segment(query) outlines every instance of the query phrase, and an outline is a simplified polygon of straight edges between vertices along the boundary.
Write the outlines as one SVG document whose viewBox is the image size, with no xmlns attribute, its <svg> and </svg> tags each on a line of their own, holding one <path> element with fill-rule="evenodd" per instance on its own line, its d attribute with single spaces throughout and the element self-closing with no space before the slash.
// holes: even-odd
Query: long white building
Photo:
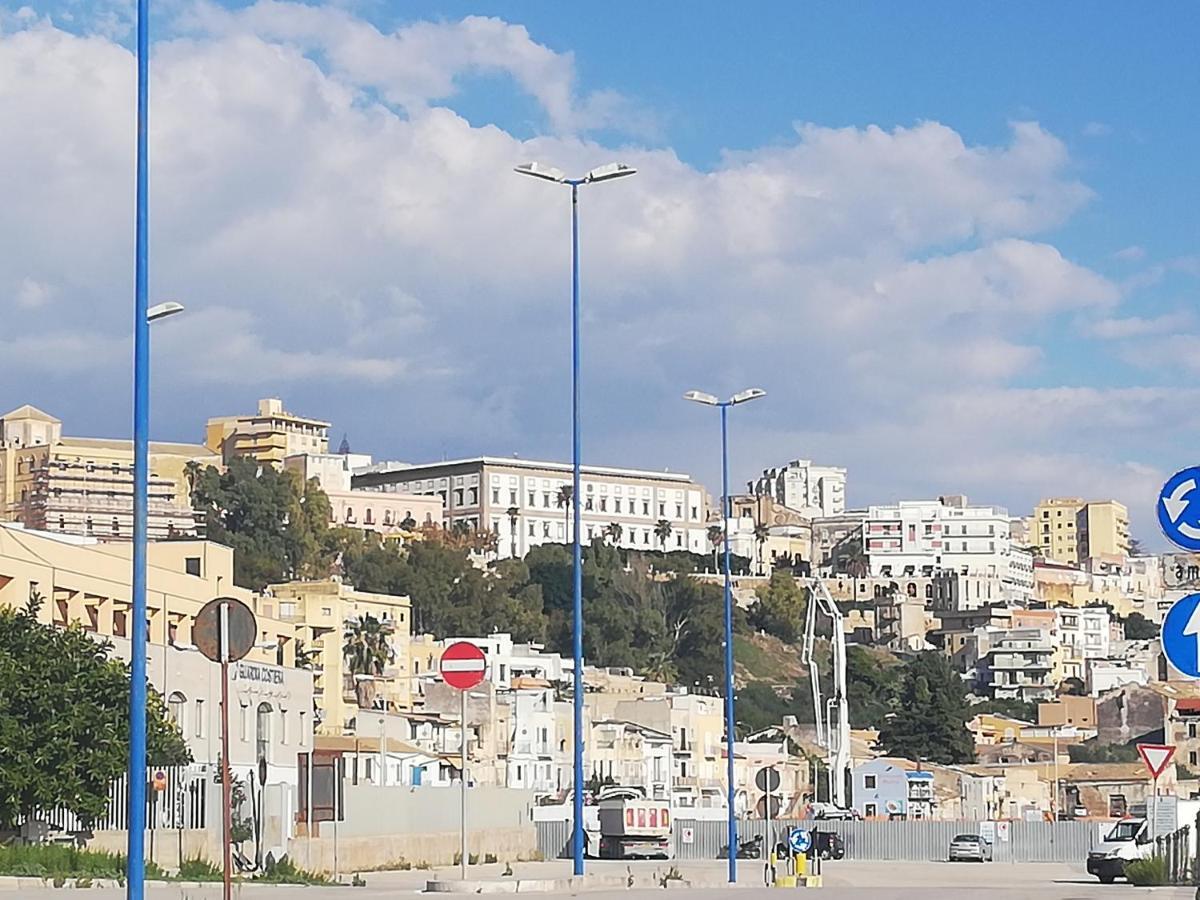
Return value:
<svg viewBox="0 0 1200 900">
<path fill-rule="evenodd" d="M 1010 535 L 1010 518 L 1004 508 L 989 506 L 970 506 L 962 495 L 925 501 L 902 501 L 894 505 L 869 507 L 863 528 L 864 548 L 868 556 L 871 576 L 894 578 L 949 573 L 996 581 L 1007 601 L 1023 603 L 1033 595 L 1032 562 L 1028 550 L 1013 545 Z"/>
<path fill-rule="evenodd" d="M 566 498 L 573 480 L 570 464 L 509 458 L 478 457 L 426 464 L 380 463 L 355 473 L 352 484 L 357 489 L 440 496 L 445 508 L 444 526 L 462 525 L 497 535 L 497 557 L 523 556 L 535 545 L 570 542 L 572 510 Z M 707 498 L 705 490 L 686 474 L 587 465 L 582 468 L 582 540 L 589 542 L 597 537 L 630 549 L 711 553 L 707 532 Z"/>
</svg>

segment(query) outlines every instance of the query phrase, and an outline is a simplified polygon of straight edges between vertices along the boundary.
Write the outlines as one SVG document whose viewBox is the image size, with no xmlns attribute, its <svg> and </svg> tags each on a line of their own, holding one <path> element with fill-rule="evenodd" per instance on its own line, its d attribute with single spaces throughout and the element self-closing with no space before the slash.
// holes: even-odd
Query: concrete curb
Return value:
<svg viewBox="0 0 1200 900">
<path fill-rule="evenodd" d="M 667 878 L 663 871 L 621 875 L 593 875 L 552 879 L 456 880 L 430 880 L 426 882 L 425 893 L 495 894 L 550 892 L 574 892 L 594 890 L 653 889 L 684 890 L 706 888 L 735 888 L 760 886 L 756 884 L 729 885 L 722 875 L 674 878 Z"/>
</svg>

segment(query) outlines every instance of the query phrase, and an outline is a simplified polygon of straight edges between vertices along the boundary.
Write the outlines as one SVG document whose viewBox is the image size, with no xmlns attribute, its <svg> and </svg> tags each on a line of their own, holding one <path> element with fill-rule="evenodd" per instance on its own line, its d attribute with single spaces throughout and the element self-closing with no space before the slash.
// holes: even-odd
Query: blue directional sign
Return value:
<svg viewBox="0 0 1200 900">
<path fill-rule="evenodd" d="M 1157 504 L 1157 514 L 1160 525 L 1167 538 L 1181 548 L 1192 551 L 1200 551 L 1200 474 L 1200 467 L 1190 467 L 1174 474 L 1163 486 Z"/>
<path fill-rule="evenodd" d="M 794 828 L 789 831 L 788 838 L 789 847 L 794 854 L 805 853 L 812 847 L 812 837 L 810 832 L 800 828 Z"/>
<path fill-rule="evenodd" d="M 1174 603 L 1164 619 L 1161 631 L 1161 637 L 1163 652 L 1172 666 L 1180 672 L 1194 678 L 1200 678 L 1200 593 L 1193 593 L 1185 596 Z"/>
</svg>

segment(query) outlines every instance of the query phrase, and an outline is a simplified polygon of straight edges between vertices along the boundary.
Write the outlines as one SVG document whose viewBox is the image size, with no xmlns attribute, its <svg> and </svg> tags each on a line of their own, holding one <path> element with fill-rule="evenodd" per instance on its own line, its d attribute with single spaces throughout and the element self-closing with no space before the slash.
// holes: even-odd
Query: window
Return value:
<svg viewBox="0 0 1200 900">
<path fill-rule="evenodd" d="M 649 501 L 643 499 L 642 506 L 642 514 L 646 516 L 650 515 L 650 506 Z"/>
<path fill-rule="evenodd" d="M 536 496 L 535 492 L 531 491 L 528 494 L 528 506 L 532 507 L 536 506 Z"/>
<path fill-rule="evenodd" d="M 204 700 L 197 698 L 194 704 L 194 733 L 196 738 L 204 738 L 206 734 L 205 704 Z"/>
<path fill-rule="evenodd" d="M 621 513 L 622 509 L 622 503 L 621 498 L 617 497 L 618 498 L 614 498 L 614 511 L 617 513 Z"/>
<path fill-rule="evenodd" d="M 113 535 L 119 534 L 120 529 L 119 526 L 119 520 L 114 516 L 111 521 L 111 530 Z"/>
<path fill-rule="evenodd" d="M 518 501 L 517 496 L 517 492 L 515 489 L 509 491 L 509 502 L 511 506 L 516 506 Z"/>
<path fill-rule="evenodd" d="M 872 790 L 877 788 L 877 776 L 870 774 L 864 776 L 864 789 Z"/>
<path fill-rule="evenodd" d="M 677 503 L 675 506 L 675 518 L 679 519 L 683 519 L 683 508 L 682 504 Z"/>
<path fill-rule="evenodd" d="M 288 740 L 288 730 L 287 725 L 288 721 L 286 709 L 279 709 L 279 742 L 282 744 L 286 744 Z"/>
<path fill-rule="evenodd" d="M 269 752 L 271 725 L 271 714 L 273 710 L 269 703 L 263 702 L 258 705 L 256 713 L 256 760 L 269 760 Z"/>
<path fill-rule="evenodd" d="M 1127 812 L 1127 804 L 1125 795 L 1121 794 L 1111 794 L 1109 797 L 1109 816 L 1112 818 L 1122 818 L 1126 816 Z"/>
<path fill-rule="evenodd" d="M 543 508 L 551 508 L 551 494 L 547 492 L 542 494 L 543 502 Z"/>
<path fill-rule="evenodd" d="M 536 537 L 536 523 L 530 521 L 528 527 L 529 537 Z"/>
<path fill-rule="evenodd" d="M 872 803 L 873 804 L 866 804 L 864 808 L 864 818 L 874 818 L 877 814 L 877 805 Z"/>
<path fill-rule="evenodd" d="M 658 516 L 665 516 L 665 503 L 658 503 Z"/>
<path fill-rule="evenodd" d="M 307 717 L 305 711 L 299 711 L 299 744 L 302 748 L 307 745 Z"/>
<path fill-rule="evenodd" d="M 698 512 L 698 507 L 692 505 L 691 510 L 691 519 L 696 521 L 699 517 Z"/>
<path fill-rule="evenodd" d="M 1188 738 L 1197 738 L 1197 724 L 1193 722 L 1188 723 Z"/>
<path fill-rule="evenodd" d="M 239 726 L 240 740 L 244 742 L 249 740 L 249 725 L 248 706 L 245 704 L 241 704 L 239 710 Z"/>
<path fill-rule="evenodd" d="M 185 570 L 186 574 L 197 577 L 200 577 L 201 573 L 201 561 L 200 557 L 187 557 L 185 560 Z"/>
<path fill-rule="evenodd" d="M 182 733 L 186 733 L 185 728 L 185 720 L 186 698 L 181 692 L 172 692 L 169 696 L 167 702 L 167 711 L 168 719 L 178 727 Z"/>
<path fill-rule="evenodd" d="M 500 500 L 500 490 L 497 488 L 493 488 L 491 494 L 493 504 L 499 504 Z"/>
<path fill-rule="evenodd" d="M 607 512 L 607 498 L 602 496 L 599 500 L 599 508 L 601 512 Z"/>
</svg>

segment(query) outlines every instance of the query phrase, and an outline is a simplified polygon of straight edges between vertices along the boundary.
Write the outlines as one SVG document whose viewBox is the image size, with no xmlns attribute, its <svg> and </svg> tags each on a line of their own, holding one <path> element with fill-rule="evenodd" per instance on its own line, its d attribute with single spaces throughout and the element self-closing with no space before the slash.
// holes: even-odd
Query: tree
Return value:
<svg viewBox="0 0 1200 900">
<path fill-rule="evenodd" d="M 382 623 L 369 613 L 356 620 L 352 620 L 347 626 L 344 635 L 343 656 L 350 674 L 355 677 L 355 690 L 358 706 L 365 709 L 372 707 L 376 692 L 374 679 L 383 675 L 386 665 L 394 659 L 394 651 L 389 641 L 394 629 L 388 624 Z"/>
<path fill-rule="evenodd" d="M 1072 676 L 1064 679 L 1059 686 L 1059 693 L 1074 696 L 1088 696 L 1085 682 L 1077 676 Z"/>
<path fill-rule="evenodd" d="M 894 709 L 898 684 L 899 663 L 888 653 L 853 645 L 847 648 L 847 693 L 851 726 L 857 728 L 880 728 Z"/>
<path fill-rule="evenodd" d="M 717 554 L 718 548 L 723 541 L 724 531 L 720 525 L 713 525 L 708 527 L 707 532 L 708 539 L 713 549 L 713 568 L 714 572 L 719 570 L 717 559 Z"/>
<path fill-rule="evenodd" d="M 604 527 L 604 535 L 606 539 L 611 539 L 613 544 L 619 544 L 623 534 L 623 528 L 619 522 L 613 522 Z"/>
<path fill-rule="evenodd" d="M 839 569 L 852 577 L 857 578 L 865 577 L 869 572 L 869 560 L 864 550 L 861 537 L 855 537 L 844 544 L 838 555 L 838 565 Z"/>
<path fill-rule="evenodd" d="M 755 587 L 756 600 L 750 606 L 747 616 L 749 624 L 788 643 L 796 642 L 803 628 L 808 600 L 807 589 L 801 588 L 789 571 L 777 570 L 772 575 L 769 583 Z"/>
<path fill-rule="evenodd" d="M 974 758 L 974 747 L 966 724 L 969 714 L 962 680 L 942 654 L 932 651 L 915 655 L 904 667 L 898 692 L 896 709 L 880 730 L 879 743 L 887 755 L 946 764 L 966 763 Z"/>
<path fill-rule="evenodd" d="M 518 524 L 519 508 L 515 506 L 510 506 L 507 511 L 510 527 L 510 535 L 511 549 L 510 556 L 515 559 L 518 555 L 518 537 L 517 530 Z"/>
<path fill-rule="evenodd" d="M 62 807 L 79 816 L 87 825 L 102 816 L 109 805 L 109 785 L 125 771 L 128 762 L 130 677 L 126 665 L 110 657 L 112 642 L 94 640 L 77 625 L 61 628 L 39 622 L 36 615 L 44 599 L 35 592 L 25 609 L 0 608 L 0 765 L 0 830 L 11 829 L 19 818 Z M 167 718 L 160 695 L 149 688 L 147 707 L 147 765 L 176 765 L 190 762 L 190 755 L 177 727 Z"/>
<path fill-rule="evenodd" d="M 1146 555 L 1144 547 L 1141 541 L 1135 538 L 1131 538 L 1129 542 L 1129 549 L 1128 556 L 1135 557 Z"/>
<path fill-rule="evenodd" d="M 760 575 L 765 573 L 763 558 L 763 548 L 770 535 L 769 527 L 763 523 L 756 523 L 753 530 L 753 534 L 756 546 L 758 569 Z"/>
<path fill-rule="evenodd" d="M 1019 700 L 1014 698 L 995 698 L 982 701 L 970 706 L 970 717 L 980 714 L 993 714 L 1007 717 L 1030 723 L 1036 723 L 1038 719 L 1037 703 Z"/>
<path fill-rule="evenodd" d="M 1138 612 L 1132 612 L 1123 622 L 1125 638 L 1129 640 L 1150 640 L 1158 637 L 1160 629 L 1157 625 Z"/>
<path fill-rule="evenodd" d="M 673 532 L 673 528 L 671 522 L 666 519 L 659 519 L 655 526 L 654 532 L 657 539 L 663 552 L 666 552 L 666 545 Z"/>
<path fill-rule="evenodd" d="M 565 527 L 564 532 L 567 542 L 572 542 L 571 517 L 571 504 L 573 496 L 573 485 L 563 485 L 559 487 L 556 498 L 558 507 L 564 509 L 564 521 Z"/>
</svg>

